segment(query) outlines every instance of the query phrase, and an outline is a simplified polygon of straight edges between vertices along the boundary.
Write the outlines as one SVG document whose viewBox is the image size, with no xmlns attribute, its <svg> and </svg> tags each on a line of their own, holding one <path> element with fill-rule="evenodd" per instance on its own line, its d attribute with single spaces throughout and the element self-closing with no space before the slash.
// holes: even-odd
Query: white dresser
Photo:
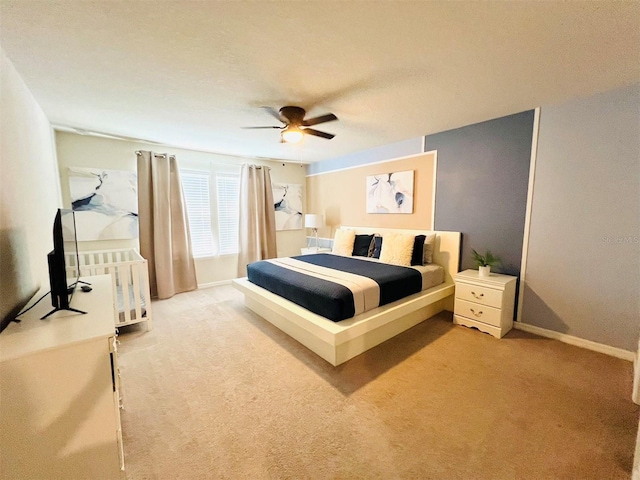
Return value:
<svg viewBox="0 0 640 480">
<path fill-rule="evenodd" d="M 0 335 L 0 444 L 3 452 L 0 458 L 0 478 L 98 478 L 109 479 L 124 478 L 124 460 L 119 409 L 120 403 L 112 283 L 110 274 L 83 278 L 92 284 L 92 292 L 76 291 L 70 306 L 88 312 L 83 314 L 60 310 L 44 320 L 39 319 L 51 309 L 50 296 L 46 297 L 34 308 L 20 317 L 21 323 L 11 323 Z M 47 289 L 33 297 L 39 298 Z"/>
<path fill-rule="evenodd" d="M 517 277 L 507 275 L 492 273 L 487 277 L 480 277 L 478 270 L 466 270 L 455 275 L 455 294 L 454 323 L 470 327 L 474 327 L 483 332 L 488 333 L 498 338 L 502 337 L 513 327 L 515 292 Z"/>
</svg>

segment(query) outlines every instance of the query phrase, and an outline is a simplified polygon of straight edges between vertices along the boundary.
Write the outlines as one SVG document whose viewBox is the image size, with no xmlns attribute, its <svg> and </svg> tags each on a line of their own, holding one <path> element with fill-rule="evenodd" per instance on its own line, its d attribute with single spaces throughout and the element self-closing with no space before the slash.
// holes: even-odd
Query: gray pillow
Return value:
<svg viewBox="0 0 640 480">
<path fill-rule="evenodd" d="M 435 248 L 436 234 L 430 234 L 426 236 L 424 247 L 424 265 L 431 264 L 433 261 L 433 253 Z"/>
</svg>

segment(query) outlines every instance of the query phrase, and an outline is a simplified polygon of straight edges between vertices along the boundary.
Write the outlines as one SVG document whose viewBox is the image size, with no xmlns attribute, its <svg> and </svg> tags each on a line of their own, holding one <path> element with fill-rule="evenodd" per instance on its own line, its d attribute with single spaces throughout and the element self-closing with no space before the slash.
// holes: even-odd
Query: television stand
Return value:
<svg viewBox="0 0 640 480">
<path fill-rule="evenodd" d="M 23 479 L 97 479 L 125 480 L 120 413 L 120 379 L 114 321 L 114 298 L 111 275 L 89 277 L 93 287 L 93 294 L 73 296 L 73 306 L 88 312 L 85 316 L 62 312 L 53 316 L 56 321 L 42 321 L 38 319 L 52 307 L 42 302 L 21 316 L 22 323 L 10 323 L 0 335 L 0 478 Z M 33 299 L 40 298 L 47 290 L 40 290 Z"/>
<path fill-rule="evenodd" d="M 57 311 L 66 310 L 82 314 L 86 314 L 87 312 L 77 309 L 73 308 L 69 306 L 65 307 L 55 306 L 54 309 L 39 319 L 41 320 L 45 319 Z M 73 292 L 75 287 L 79 284 L 89 285 L 90 287 L 91 283 L 89 282 L 77 279 L 79 280 L 68 286 L 67 291 L 67 295 Z"/>
<path fill-rule="evenodd" d="M 42 317 L 41 316 L 40 320 L 44 320 L 45 319 L 54 313 L 58 311 L 65 310 L 74 312 L 82 314 L 86 314 L 87 312 L 77 309 L 70 307 L 56 307 L 48 313 Z"/>
</svg>

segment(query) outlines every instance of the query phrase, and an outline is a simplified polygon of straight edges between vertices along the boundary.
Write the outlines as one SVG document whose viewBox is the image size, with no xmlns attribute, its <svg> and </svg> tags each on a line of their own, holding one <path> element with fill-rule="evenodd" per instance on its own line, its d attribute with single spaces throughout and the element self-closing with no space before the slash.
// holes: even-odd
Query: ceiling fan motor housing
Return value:
<svg viewBox="0 0 640 480">
<path fill-rule="evenodd" d="M 306 112 L 303 108 L 295 106 L 283 106 L 279 111 L 280 115 L 282 118 L 283 122 L 289 125 L 298 126 L 302 125 Z"/>
</svg>

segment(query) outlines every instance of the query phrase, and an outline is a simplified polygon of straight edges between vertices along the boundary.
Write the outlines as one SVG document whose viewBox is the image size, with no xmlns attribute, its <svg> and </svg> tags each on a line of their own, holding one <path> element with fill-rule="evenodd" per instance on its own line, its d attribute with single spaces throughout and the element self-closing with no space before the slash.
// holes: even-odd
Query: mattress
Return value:
<svg viewBox="0 0 640 480">
<path fill-rule="evenodd" d="M 340 321 L 409 296 L 444 282 L 444 269 L 437 265 L 409 267 L 385 264 L 376 259 L 360 257 L 351 257 L 329 254 L 314 254 L 265 260 L 247 265 L 248 280 L 261 287 L 332 321 Z"/>
<path fill-rule="evenodd" d="M 117 309 L 120 322 L 126 322 L 123 289 L 121 285 L 116 285 L 116 291 Z M 136 312 L 135 308 L 136 302 L 134 289 L 133 285 L 129 285 L 128 288 L 129 300 L 128 304 L 131 309 L 130 312 L 130 319 L 136 319 Z M 146 317 L 146 301 L 142 291 L 137 292 L 140 300 L 142 317 Z"/>
</svg>

